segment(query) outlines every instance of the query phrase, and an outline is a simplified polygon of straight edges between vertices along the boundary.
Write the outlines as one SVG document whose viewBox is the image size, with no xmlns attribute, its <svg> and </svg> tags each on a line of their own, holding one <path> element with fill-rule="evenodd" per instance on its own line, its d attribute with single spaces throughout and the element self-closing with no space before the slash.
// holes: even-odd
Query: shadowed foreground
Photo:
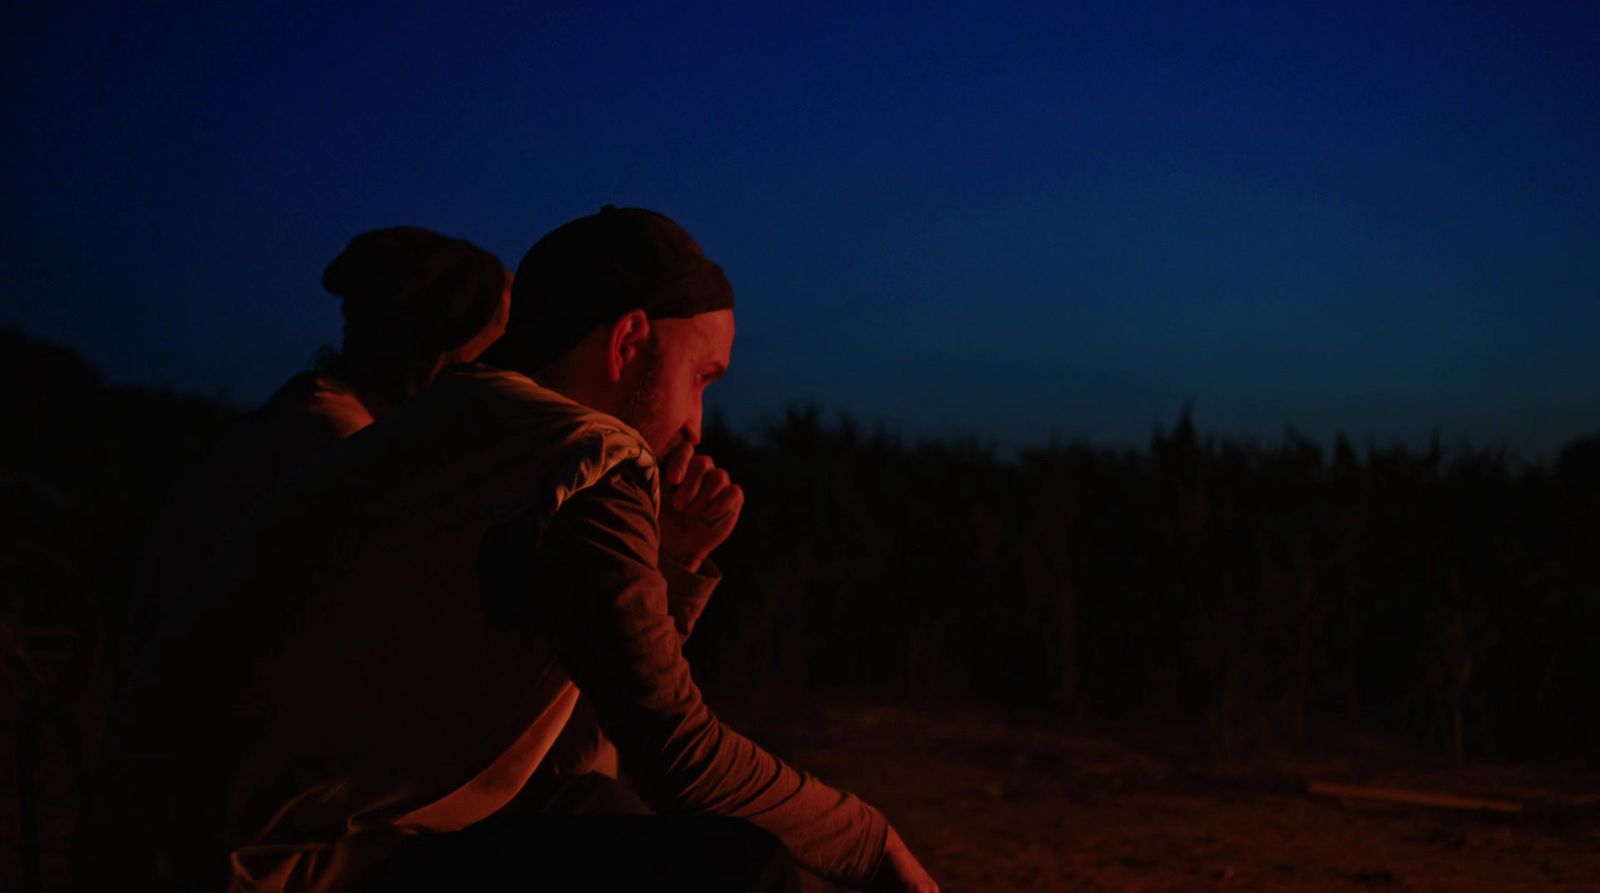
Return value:
<svg viewBox="0 0 1600 893">
<path fill-rule="evenodd" d="M 978 707 L 906 707 L 856 700 L 799 695 L 712 701 L 727 720 L 806 769 L 881 806 L 947 891 L 1383 891 L 1594 891 L 1600 883 L 1600 772 L 1576 767 L 1466 764 L 1458 769 L 1437 768 L 1437 756 L 1388 741 L 1349 733 L 1325 736 L 1325 748 L 1341 756 L 1293 759 L 1275 753 L 1223 765 L 1207 758 L 1190 729 L 1142 726 L 1106 732 L 1070 730 L 1040 714 L 1016 715 Z M 1336 780 L 1513 801 L 1524 807 L 1517 815 L 1348 803 L 1304 794 L 1309 780 Z M 64 889 L 72 882 L 65 851 L 73 817 L 62 751 L 47 738 L 40 781 L 46 807 L 41 835 L 47 889 Z M 0 887 L 17 879 L 15 778 L 0 781 Z M 817 880 L 812 893 L 832 890 Z"/>
<path fill-rule="evenodd" d="M 1138 746 L 1103 735 L 1060 730 L 1044 719 L 1010 716 L 979 708 L 934 710 L 801 697 L 725 705 L 722 713 L 784 756 L 883 807 L 946 891 L 1418 890 L 1425 891 L 1523 891 L 1596 890 L 1600 880 L 1600 791 L 1592 770 L 1466 764 L 1454 771 L 1427 767 L 1438 760 L 1371 737 L 1339 742 L 1347 756 L 1299 760 L 1266 755 L 1247 764 L 1219 765 L 1190 755 L 1182 730 L 1147 732 Z M 1306 781 L 1333 779 L 1517 801 L 1524 810 L 1515 815 L 1349 803 L 1304 794 Z"/>
</svg>

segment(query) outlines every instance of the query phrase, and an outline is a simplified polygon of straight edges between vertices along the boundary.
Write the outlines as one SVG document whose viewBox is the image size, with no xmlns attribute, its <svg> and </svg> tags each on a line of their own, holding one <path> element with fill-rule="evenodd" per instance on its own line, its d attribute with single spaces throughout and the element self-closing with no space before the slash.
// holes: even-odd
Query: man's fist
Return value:
<svg viewBox="0 0 1600 893">
<path fill-rule="evenodd" d="M 700 566 L 713 550 L 728 538 L 736 524 L 744 502 L 744 493 L 741 487 L 733 483 L 726 471 L 717 468 L 707 455 L 694 455 L 692 446 L 682 445 L 667 455 L 662 466 L 663 479 L 662 500 L 659 517 L 661 554 L 693 572 L 698 572 Z"/>
<path fill-rule="evenodd" d="M 890 827 L 883 860 L 875 876 L 870 879 L 866 889 L 871 893 L 938 893 L 938 887 L 931 877 L 911 853 L 896 831 Z"/>
</svg>

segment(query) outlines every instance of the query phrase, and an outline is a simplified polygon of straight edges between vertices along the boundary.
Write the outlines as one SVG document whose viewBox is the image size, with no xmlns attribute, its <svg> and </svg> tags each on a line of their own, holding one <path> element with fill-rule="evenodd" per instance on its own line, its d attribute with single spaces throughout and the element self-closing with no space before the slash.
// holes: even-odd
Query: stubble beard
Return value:
<svg viewBox="0 0 1600 893">
<path fill-rule="evenodd" d="M 661 424 L 662 410 L 659 389 L 662 365 L 659 353 L 652 348 L 646 356 L 646 363 L 637 382 L 624 396 L 618 415 L 621 420 L 643 435 L 650 448 L 659 454 L 670 446 L 663 441 L 670 433 L 656 430 Z"/>
</svg>

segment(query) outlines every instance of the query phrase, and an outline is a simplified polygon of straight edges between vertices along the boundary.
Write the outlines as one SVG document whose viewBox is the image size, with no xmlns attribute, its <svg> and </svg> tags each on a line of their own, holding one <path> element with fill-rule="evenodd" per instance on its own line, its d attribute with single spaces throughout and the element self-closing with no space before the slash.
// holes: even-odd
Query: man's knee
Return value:
<svg viewBox="0 0 1600 893">
<path fill-rule="evenodd" d="M 748 891 L 764 893 L 795 893 L 800 890 L 799 869 L 785 846 L 772 834 L 746 821 L 726 818 L 705 818 L 698 821 L 705 823 L 707 831 L 704 839 L 711 851 L 704 854 L 708 873 L 718 884 L 717 889 Z"/>
<path fill-rule="evenodd" d="M 587 773 L 576 775 L 557 775 L 536 773 L 505 812 L 509 817 L 530 813 L 576 816 L 581 815 L 647 815 L 651 813 L 649 806 L 625 784 L 614 778 L 597 773 Z"/>
</svg>

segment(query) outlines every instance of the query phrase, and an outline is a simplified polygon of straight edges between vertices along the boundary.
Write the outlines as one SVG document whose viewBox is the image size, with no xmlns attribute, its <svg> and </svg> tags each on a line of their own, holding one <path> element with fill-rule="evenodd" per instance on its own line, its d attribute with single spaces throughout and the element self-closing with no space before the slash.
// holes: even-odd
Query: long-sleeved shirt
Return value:
<svg viewBox="0 0 1600 893">
<path fill-rule="evenodd" d="M 802 865 L 852 886 L 866 880 L 881 858 L 888 826 L 881 812 L 782 763 L 714 717 L 694 683 L 680 646 L 709 587 L 681 587 L 695 596 L 674 600 L 658 560 L 656 466 L 648 448 L 632 429 L 507 371 L 459 366 L 389 417 L 350 438 L 266 501 L 225 555 L 206 614 L 176 667 L 189 673 L 188 689 L 173 695 L 217 708 L 174 736 L 173 763 L 199 776 L 190 790 L 216 790 L 219 802 L 186 804 L 180 811 L 198 831 L 215 829 L 199 850 L 226 857 L 235 890 L 335 890 L 347 885 L 409 834 L 449 832 L 483 820 L 509 801 L 543 759 L 583 689 L 649 801 L 661 810 L 743 817 L 779 836 Z"/>
</svg>

